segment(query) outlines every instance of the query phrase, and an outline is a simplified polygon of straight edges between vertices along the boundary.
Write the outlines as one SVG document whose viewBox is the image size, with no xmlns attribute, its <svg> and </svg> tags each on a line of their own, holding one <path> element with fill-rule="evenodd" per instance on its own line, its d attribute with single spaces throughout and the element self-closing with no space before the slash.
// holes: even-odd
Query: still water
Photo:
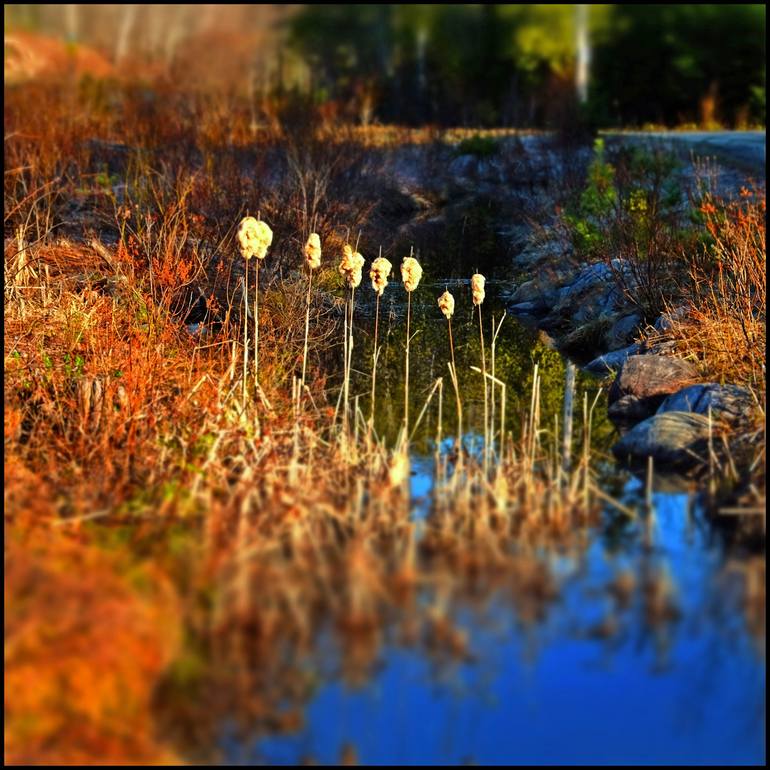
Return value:
<svg viewBox="0 0 770 770">
<path fill-rule="evenodd" d="M 321 617 L 308 652 L 290 663 L 313 683 L 304 700 L 301 720 L 290 728 L 246 737 L 226 721 L 220 728 L 220 746 L 229 764 L 274 764 L 358 762 L 370 764 L 587 763 L 762 764 L 765 756 L 764 556 L 739 552 L 696 502 L 695 491 L 649 493 L 644 484 L 615 467 L 606 452 L 616 438 L 601 397 L 592 421 L 592 444 L 605 489 L 635 514 L 631 517 L 608 505 L 577 546 L 530 548 L 523 552 L 521 568 L 498 579 L 478 580 L 457 574 L 446 589 L 429 584 L 420 588 L 414 603 L 393 608 L 361 649 L 344 643 Z M 447 329 L 435 301 L 446 286 L 456 295 L 455 351 L 463 400 L 465 445 L 472 448 L 481 420 L 483 398 L 480 375 L 471 369 L 480 359 L 478 319 L 473 313 L 467 282 L 425 280 L 412 299 L 411 404 L 415 417 L 437 377 L 445 376 L 442 423 L 445 446 L 450 446 L 456 413 L 446 368 L 449 352 Z M 495 357 L 496 376 L 509 384 L 506 429 L 516 435 L 529 404 L 535 363 L 543 377 L 541 423 L 547 431 L 562 409 L 565 362 L 536 332 L 507 317 L 499 331 Z M 393 441 L 402 422 L 405 324 L 404 291 L 391 282 L 380 309 L 380 345 L 375 422 L 377 432 Z M 413 441 L 411 487 L 413 514 L 419 521 L 429 510 L 438 409 L 432 401 Z M 359 408 L 368 416 L 374 307 L 363 298 L 356 310 L 353 396 L 359 394 Z M 452 643 L 439 643 L 425 629 L 409 631 L 411 614 L 436 606 L 453 631 Z M 504 311 L 491 281 L 483 311 L 489 368 L 492 317 L 499 321 Z M 600 383 L 578 374 L 576 401 L 578 414 L 585 397 L 592 402 Z"/>
</svg>

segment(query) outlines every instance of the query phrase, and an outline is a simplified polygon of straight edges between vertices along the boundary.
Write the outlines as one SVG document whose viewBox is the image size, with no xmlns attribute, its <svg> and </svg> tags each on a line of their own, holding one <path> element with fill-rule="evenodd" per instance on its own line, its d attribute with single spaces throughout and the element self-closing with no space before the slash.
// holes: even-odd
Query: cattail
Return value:
<svg viewBox="0 0 770 770">
<path fill-rule="evenodd" d="M 301 399 L 304 392 L 308 347 L 309 323 L 310 302 L 311 298 L 312 271 L 320 267 L 321 261 L 321 247 L 320 238 L 317 233 L 311 233 L 305 246 L 304 253 L 306 262 L 309 268 L 308 281 L 308 289 L 306 303 L 305 336 L 304 341 L 301 384 L 298 398 Z"/>
<path fill-rule="evenodd" d="M 471 287 L 474 306 L 478 307 L 479 315 L 479 325 L 480 343 L 482 363 L 482 375 L 484 391 L 484 453 L 483 457 L 484 463 L 484 472 L 486 477 L 488 468 L 489 450 L 489 422 L 488 399 L 488 389 L 486 369 L 482 317 L 482 311 L 481 306 L 485 297 L 485 289 L 484 291 L 485 277 L 478 273 L 472 276 L 471 281 Z"/>
<path fill-rule="evenodd" d="M 343 249 L 343 257 L 338 269 L 340 273 L 345 279 L 347 286 L 352 289 L 357 288 L 360 284 L 362 280 L 362 271 L 365 261 L 364 257 L 359 252 L 354 252 L 352 247 L 347 243 Z"/>
<path fill-rule="evenodd" d="M 454 313 L 455 307 L 455 301 L 452 294 L 446 290 L 438 299 L 438 305 L 442 313 L 448 321 L 448 328 L 451 357 L 451 362 L 449 362 L 449 370 L 455 392 L 457 404 L 458 425 L 457 430 L 457 441 L 459 446 L 462 439 L 462 409 L 459 391 L 459 386 L 456 375 L 454 350 L 451 319 Z"/>
<path fill-rule="evenodd" d="M 402 260 L 401 269 L 402 279 L 406 290 L 408 294 L 407 313 L 407 326 L 406 345 L 405 368 L 405 393 L 404 416 L 404 439 L 408 441 L 409 415 L 409 360 L 411 309 L 411 294 L 417 287 L 422 275 L 422 269 L 416 259 L 410 255 Z"/>
<path fill-rule="evenodd" d="M 241 255 L 247 260 L 247 268 L 245 272 L 244 302 L 248 307 L 248 262 L 253 256 L 262 261 L 266 256 L 268 249 L 272 242 L 273 234 L 271 229 L 266 223 L 248 215 L 240 221 L 237 233 L 237 238 Z M 255 385 L 258 385 L 258 286 L 259 272 L 257 264 L 255 287 L 254 310 L 254 345 L 255 349 L 254 362 L 254 373 Z M 246 328 L 246 323 L 244 323 L 244 368 L 243 401 L 244 408 L 246 397 L 246 376 L 248 364 L 248 340 Z"/>
<path fill-rule="evenodd" d="M 307 265 L 311 270 L 319 268 L 321 263 L 321 247 L 320 238 L 317 233 L 311 233 L 305 246 L 304 252 Z"/>
<path fill-rule="evenodd" d="M 348 428 L 348 401 L 350 373 L 352 359 L 353 337 L 353 318 L 355 289 L 360 285 L 363 275 L 362 271 L 365 261 L 364 257 L 348 244 L 343 247 L 343 257 L 338 269 L 340 273 L 345 279 L 347 285 L 351 290 L 349 311 L 346 304 L 345 328 L 345 370 L 343 390 L 344 394 L 344 408 L 343 417 L 346 436 Z"/>
<path fill-rule="evenodd" d="M 423 270 L 415 258 L 410 256 L 403 259 L 401 266 L 401 270 L 402 278 L 406 291 L 410 293 L 416 289 L 421 279 Z"/>
<path fill-rule="evenodd" d="M 370 272 L 370 277 L 373 290 L 377 293 L 378 297 L 382 295 L 388 283 L 388 277 L 392 269 L 392 265 L 390 261 L 383 257 L 379 257 L 372 261 Z"/>
<path fill-rule="evenodd" d="M 455 305 L 454 296 L 446 290 L 438 299 L 438 305 L 442 313 L 448 321 L 451 318 L 454 313 Z"/>
<path fill-rule="evenodd" d="M 247 261 L 253 256 L 261 260 L 265 258 L 268 249 L 272 242 L 273 234 L 269 226 L 264 222 L 249 216 L 242 219 L 237 232 L 237 237 L 241 254 Z"/>
<path fill-rule="evenodd" d="M 485 283 L 485 279 L 483 275 L 477 273 L 472 276 L 471 281 L 471 287 L 473 299 L 473 304 L 477 306 L 482 304 L 485 298 L 485 291 L 484 287 Z"/>
<path fill-rule="evenodd" d="M 376 389 L 376 370 L 378 355 L 378 335 L 380 298 L 388 284 L 388 278 L 392 269 L 392 265 L 390 261 L 381 256 L 381 246 L 380 249 L 380 256 L 373 260 L 370 269 L 370 276 L 372 287 L 377 296 L 376 303 L 374 341 L 372 372 L 371 407 L 371 412 L 368 435 L 370 437 L 374 420 Z"/>
</svg>

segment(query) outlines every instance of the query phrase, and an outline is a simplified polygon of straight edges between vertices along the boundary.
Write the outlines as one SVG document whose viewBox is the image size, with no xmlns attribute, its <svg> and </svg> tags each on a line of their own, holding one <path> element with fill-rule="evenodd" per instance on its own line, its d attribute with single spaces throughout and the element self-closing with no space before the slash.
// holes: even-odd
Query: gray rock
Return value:
<svg viewBox="0 0 770 770">
<path fill-rule="evenodd" d="M 530 242 L 519 252 L 515 258 L 516 263 L 527 268 L 543 263 L 552 267 L 557 272 L 564 271 L 558 284 L 563 284 L 574 277 L 576 271 L 567 264 L 573 254 L 571 245 L 555 240 L 542 242 Z"/>
<path fill-rule="evenodd" d="M 713 420 L 725 420 L 733 424 L 737 424 L 748 421 L 756 406 L 755 400 L 749 390 L 735 385 L 720 385 L 716 383 L 707 383 L 688 386 L 667 397 L 657 410 L 657 414 L 668 412 L 691 412 L 707 416 L 710 410 Z"/>
<path fill-rule="evenodd" d="M 660 403 L 662 397 L 656 398 L 643 398 L 633 395 L 624 395 L 608 406 L 607 414 L 610 419 L 619 426 L 627 426 L 632 425 L 646 418 L 655 413 L 657 407 Z"/>
<path fill-rule="evenodd" d="M 559 280 L 555 275 L 553 283 L 548 279 L 537 278 L 524 282 L 514 290 L 510 297 L 511 304 L 518 304 L 530 302 L 544 308 L 552 306 L 557 294 L 558 290 L 554 284 Z"/>
<path fill-rule="evenodd" d="M 613 324 L 605 338 L 609 349 L 612 350 L 623 347 L 632 341 L 637 332 L 642 321 L 642 316 L 638 313 L 632 313 L 621 317 Z"/>
<path fill-rule="evenodd" d="M 640 349 L 639 343 L 633 343 L 627 347 L 609 352 L 596 358 L 584 367 L 584 370 L 590 373 L 600 375 L 605 375 L 619 370 L 629 356 L 636 355 Z"/>
<path fill-rule="evenodd" d="M 513 315 L 536 315 L 543 309 L 543 305 L 538 302 L 521 302 L 509 306 L 508 309 Z"/>
<path fill-rule="evenodd" d="M 573 281 L 559 290 L 554 310 L 556 314 L 570 317 L 573 322 L 579 323 L 594 320 L 601 316 L 611 315 L 629 305 L 629 303 L 618 283 L 618 277 L 622 275 L 627 284 L 632 284 L 630 268 L 625 260 L 613 259 L 610 265 L 602 262 L 584 266 Z"/>
<path fill-rule="evenodd" d="M 708 463 L 709 420 L 704 416 L 687 412 L 671 412 L 655 415 L 644 420 L 623 436 L 612 448 L 613 453 L 619 461 L 634 465 L 646 462 L 648 457 L 652 457 L 655 464 L 666 470 L 684 471 Z"/>
<path fill-rule="evenodd" d="M 670 331 L 673 327 L 673 321 L 684 317 L 687 312 L 687 308 L 683 306 L 680 306 L 669 312 L 665 312 L 657 318 L 654 324 L 654 328 L 659 332 L 664 333 Z"/>
<path fill-rule="evenodd" d="M 626 281 L 631 281 L 631 268 L 625 260 L 617 258 L 612 260 L 609 265 L 603 262 L 595 263 L 584 266 L 572 282 L 561 291 L 561 297 L 567 297 L 573 295 L 579 295 L 587 290 L 593 289 L 599 284 L 615 284 L 617 276 L 623 276 Z"/>
<path fill-rule="evenodd" d="M 698 372 L 694 365 L 682 359 L 672 357 L 649 355 L 633 355 L 626 358 L 608 394 L 608 416 L 616 422 L 636 421 L 654 413 L 667 396 L 698 380 Z"/>
</svg>

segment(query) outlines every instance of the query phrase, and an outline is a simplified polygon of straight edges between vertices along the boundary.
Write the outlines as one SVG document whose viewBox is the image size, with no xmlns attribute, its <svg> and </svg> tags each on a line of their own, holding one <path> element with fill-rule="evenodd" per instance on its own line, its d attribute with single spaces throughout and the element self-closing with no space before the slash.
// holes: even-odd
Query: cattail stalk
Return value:
<svg viewBox="0 0 770 770">
<path fill-rule="evenodd" d="M 255 346 L 254 357 L 254 376 L 255 390 L 259 388 L 258 373 L 258 340 L 259 336 L 258 329 L 258 303 L 259 281 L 259 270 L 260 262 L 258 259 L 255 265 L 255 286 L 254 309 L 254 342 Z"/>
<path fill-rule="evenodd" d="M 479 326 L 482 369 L 482 374 L 484 386 L 484 451 L 483 455 L 484 471 L 486 476 L 488 469 L 489 437 L 488 422 L 489 418 L 488 407 L 488 388 L 486 378 L 485 347 L 484 341 L 481 304 L 478 305 L 479 317 Z"/>
<path fill-rule="evenodd" d="M 308 278 L 308 288 L 306 300 L 306 308 L 305 329 L 303 353 L 302 373 L 301 380 L 301 387 L 300 400 L 304 392 L 306 373 L 306 368 L 308 348 L 309 322 L 309 317 L 311 296 L 312 275 L 313 271 L 310 267 Z"/>
<path fill-rule="evenodd" d="M 455 307 L 455 302 L 453 296 L 446 290 L 438 299 L 438 306 L 448 323 L 448 329 L 451 358 L 451 363 L 447 363 L 455 392 L 457 403 L 458 424 L 457 431 L 457 440 L 458 452 L 462 445 L 462 410 L 459 392 L 459 387 L 456 375 L 456 371 L 452 330 L 451 320 Z"/>
<path fill-rule="evenodd" d="M 244 339 L 243 344 L 244 348 L 243 359 L 242 408 L 245 410 L 247 393 L 248 351 L 248 272 L 249 263 L 247 259 L 245 263 L 246 267 L 244 275 L 244 291 L 243 295 L 244 307 Z"/>
<path fill-rule="evenodd" d="M 474 305 L 478 306 L 479 314 L 479 327 L 482 365 L 482 376 L 484 388 L 484 447 L 483 456 L 484 474 L 487 475 L 489 459 L 489 418 L 488 391 L 483 330 L 482 312 L 481 307 L 485 297 L 485 289 L 484 291 L 485 277 L 479 273 L 472 275 L 471 282 L 471 287 Z"/>
<path fill-rule="evenodd" d="M 457 443 L 459 454 L 458 458 L 461 458 L 462 450 L 462 440 L 463 436 L 462 429 L 462 406 L 459 387 L 459 382 L 457 377 L 456 370 L 451 318 L 448 319 L 448 332 L 449 336 L 451 360 L 450 369 L 450 373 L 456 397 L 457 409 Z"/>
<path fill-rule="evenodd" d="M 354 291 L 362 279 L 362 269 L 365 261 L 363 256 L 352 248 L 349 243 L 343 247 L 343 258 L 338 269 L 341 275 L 345 278 L 346 284 L 351 290 L 350 305 L 349 311 L 346 303 L 345 315 L 344 380 L 343 388 L 344 402 L 343 420 L 345 432 L 347 435 L 348 427 L 349 395 L 349 383 L 352 361 L 353 335 Z"/>
<path fill-rule="evenodd" d="M 305 335 L 304 339 L 302 373 L 301 386 L 298 401 L 301 400 L 305 385 L 306 369 L 308 347 L 309 325 L 309 318 L 311 295 L 312 275 L 314 269 L 320 267 L 321 257 L 321 247 L 320 238 L 318 234 L 314 232 L 310 234 L 304 249 L 305 260 L 308 268 L 308 288 L 306 304 Z"/>
<path fill-rule="evenodd" d="M 413 256 L 413 247 L 409 256 L 402 261 L 401 270 L 403 283 L 408 295 L 407 324 L 407 331 L 405 361 L 405 394 L 404 417 L 404 439 L 408 441 L 409 407 L 409 356 L 411 329 L 411 294 L 417 287 L 421 278 L 422 272 L 422 268 Z"/>
<path fill-rule="evenodd" d="M 408 292 L 407 332 L 406 337 L 405 372 L 405 394 L 404 417 L 404 424 L 405 436 L 408 435 L 408 423 L 409 391 L 409 358 L 410 336 L 411 310 L 411 292 Z"/>
<path fill-rule="evenodd" d="M 372 369 L 371 412 L 370 418 L 369 435 L 373 427 L 375 411 L 376 397 L 376 369 L 379 356 L 378 341 L 379 312 L 380 298 L 387 286 L 389 276 L 392 266 L 388 260 L 382 257 L 382 248 L 380 247 L 379 255 L 372 263 L 370 270 L 370 276 L 372 287 L 376 294 L 376 303 L 373 360 Z"/>
<path fill-rule="evenodd" d="M 499 322 L 495 327 L 495 320 L 493 315 L 492 322 L 491 363 L 491 378 L 492 382 L 499 382 L 496 378 L 496 341 L 506 315 L 505 310 Z M 495 387 L 490 385 L 491 401 L 491 406 L 489 422 L 490 428 L 490 440 L 493 448 L 495 444 L 495 425 L 496 403 Z M 503 431 L 500 432 L 500 454 L 502 451 Z"/>
<path fill-rule="evenodd" d="M 376 302 L 374 337 L 374 345 L 372 369 L 371 407 L 370 424 L 370 431 L 373 425 L 375 413 L 376 391 L 376 370 L 378 359 L 378 335 L 379 317 L 380 297 L 377 293 Z"/>
<path fill-rule="evenodd" d="M 346 374 L 345 395 L 345 404 L 346 426 L 348 421 L 349 399 L 349 387 L 352 368 L 352 355 L 354 343 L 353 326 L 354 307 L 355 297 L 355 286 L 351 286 L 350 301 L 350 315 L 348 327 L 349 339 L 347 350 Z"/>
<path fill-rule="evenodd" d="M 257 266 L 255 276 L 254 323 L 255 352 L 254 357 L 254 373 L 255 387 L 258 387 L 258 310 L 259 262 L 265 258 L 273 237 L 272 231 L 266 223 L 248 216 L 241 220 L 237 233 L 237 238 L 240 251 L 246 262 L 246 266 L 244 286 L 244 306 L 245 310 L 244 331 L 244 375 L 243 398 L 245 407 L 246 389 L 246 382 L 248 367 L 247 333 L 248 315 L 248 262 L 253 257 L 257 258 Z"/>
</svg>

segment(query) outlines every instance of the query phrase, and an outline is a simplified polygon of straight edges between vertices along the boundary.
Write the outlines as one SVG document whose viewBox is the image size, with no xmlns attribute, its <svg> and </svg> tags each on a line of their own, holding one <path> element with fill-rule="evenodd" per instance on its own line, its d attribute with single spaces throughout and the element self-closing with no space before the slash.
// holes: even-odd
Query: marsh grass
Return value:
<svg viewBox="0 0 770 770">
<path fill-rule="evenodd" d="M 506 588 L 523 623 L 535 623 L 559 595 L 557 581 L 540 556 L 542 549 L 583 550 L 600 507 L 590 452 L 591 408 L 583 402 L 583 452 L 566 472 L 555 431 L 541 423 L 541 371 L 537 368 L 522 432 L 513 436 L 506 417 L 510 401 L 501 372 L 482 363 L 483 387 L 498 388 L 500 425 L 494 467 L 462 447 L 461 377 L 450 323 L 451 375 L 458 407 L 456 450 L 447 452 L 443 377 L 433 378 L 412 425 L 406 380 L 402 439 L 391 444 L 367 429 L 356 394 L 349 398 L 355 290 L 343 310 L 331 297 L 340 277 L 324 266 L 307 286 L 296 268 L 298 244 L 312 222 L 330 249 L 342 249 L 341 227 L 357 228 L 369 207 L 350 199 L 319 200 L 278 181 L 272 190 L 262 155 L 275 160 L 286 150 L 280 130 L 255 148 L 241 122 L 212 120 L 204 103 L 192 102 L 189 120 L 162 99 L 149 109 L 136 94 L 117 91 L 115 112 L 86 110 L 87 126 L 72 126 L 62 93 L 36 88 L 10 94 L 5 120 L 12 128 L 29 118 L 29 134 L 13 134 L 6 142 L 4 398 L 6 532 L 15 543 L 8 553 L 6 592 L 20 597 L 35 574 L 56 591 L 30 591 L 31 604 L 11 611 L 7 644 L 11 760 L 83 761 L 84 754 L 116 761 L 168 759 L 168 743 L 185 749 L 210 747 L 221 720 L 233 714 L 254 732 L 295 729 L 314 688 L 299 660 L 322 655 L 318 634 L 329 629 L 339 641 L 339 662 L 347 680 L 358 684 L 371 674 L 390 628 L 448 665 L 469 656 L 468 639 L 457 614 L 472 592 Z M 234 225 L 250 209 L 276 228 L 271 256 L 253 277 L 259 295 L 259 382 L 255 393 L 237 392 L 248 376 L 248 267 L 235 254 Z M 430 424 L 435 463 L 426 520 L 418 527 L 410 487 L 409 437 Z M 98 134 L 125 141 L 118 183 L 96 179 L 95 154 L 84 140 Z M 333 405 L 340 391 L 324 374 L 338 362 L 341 315 L 344 327 L 345 413 L 342 430 Z M 346 188 L 345 153 L 337 146 L 324 169 L 329 190 Z M 98 672 L 106 697 L 86 699 L 73 673 Z M 46 642 L 35 647 L 35 666 L 25 664 L 18 641 L 31 630 Z M 82 626 L 59 625 L 59 601 L 76 605 Z M 83 627 L 93 634 L 73 659 L 56 655 L 74 639 L 83 642 Z M 246 370 L 240 380 L 238 346 L 243 332 Z M 126 661 L 139 661 L 142 675 L 126 677 Z M 150 722 L 163 723 L 163 703 L 175 716 L 166 730 Z M 407 307 L 407 372 L 412 311 L 410 290 Z M 298 176 L 307 181 L 305 158 L 294 157 Z M 46 541 L 37 553 L 23 548 L 36 536 Z M 106 606 L 91 600 L 97 584 L 104 588 Z M 295 408 L 307 385 L 309 409 Z M 132 730 L 142 751 L 128 751 Z M 95 652 L 107 663 L 89 668 Z"/>
</svg>

